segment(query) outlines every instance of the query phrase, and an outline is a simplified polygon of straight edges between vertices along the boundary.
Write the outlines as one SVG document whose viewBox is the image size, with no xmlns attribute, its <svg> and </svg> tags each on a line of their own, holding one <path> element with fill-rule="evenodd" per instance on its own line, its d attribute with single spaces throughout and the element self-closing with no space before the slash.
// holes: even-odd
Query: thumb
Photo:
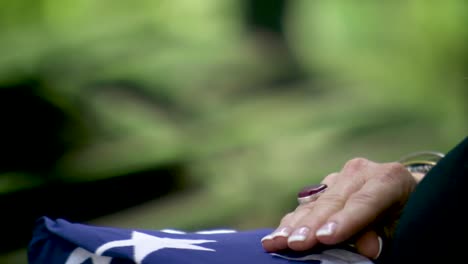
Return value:
<svg viewBox="0 0 468 264">
<path fill-rule="evenodd" d="M 383 245 L 383 241 L 381 237 L 377 235 L 376 231 L 371 230 L 367 231 L 366 231 L 355 240 L 355 247 L 358 253 L 359 253 L 371 259 L 377 259 L 380 255 L 382 251 Z"/>
</svg>

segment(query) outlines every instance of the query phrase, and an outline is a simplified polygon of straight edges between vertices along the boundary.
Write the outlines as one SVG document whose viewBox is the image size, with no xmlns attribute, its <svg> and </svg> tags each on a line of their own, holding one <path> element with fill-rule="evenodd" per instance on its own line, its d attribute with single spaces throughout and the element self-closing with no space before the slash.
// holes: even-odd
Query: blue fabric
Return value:
<svg viewBox="0 0 468 264">
<path fill-rule="evenodd" d="M 339 264 L 348 263 L 359 264 L 371 264 L 372 262 L 362 256 L 352 252 L 348 248 L 340 247 L 326 247 L 306 252 L 281 252 L 281 254 L 272 254 L 265 252 L 260 242 L 261 238 L 274 230 L 268 228 L 242 231 L 221 229 L 217 229 L 194 232 L 186 232 L 179 230 L 152 230 L 130 229 L 89 225 L 77 223 L 72 223 L 63 219 L 54 220 L 47 217 L 42 217 L 37 221 L 33 231 L 33 235 L 28 247 L 28 264 L 120 264 L 136 263 L 147 264 L 151 263 L 178 264 L 185 263 L 202 264 L 212 264 L 216 263 L 229 264 L 249 263 L 264 264 L 306 263 Z"/>
</svg>

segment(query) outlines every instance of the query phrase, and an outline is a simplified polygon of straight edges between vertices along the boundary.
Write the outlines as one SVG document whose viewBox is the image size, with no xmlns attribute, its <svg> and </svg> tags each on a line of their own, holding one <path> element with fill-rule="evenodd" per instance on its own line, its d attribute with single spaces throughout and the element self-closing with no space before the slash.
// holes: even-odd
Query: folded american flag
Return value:
<svg viewBox="0 0 468 264">
<path fill-rule="evenodd" d="M 273 231 L 272 229 L 259 229 L 239 231 L 228 229 L 217 229 L 194 232 L 187 232 L 171 229 L 154 230 L 130 229 L 90 225 L 70 222 L 63 219 L 54 220 L 47 217 L 40 217 L 34 226 L 32 238 L 28 246 L 28 264 L 126 264 L 130 263 L 147 264 L 184 264 L 189 263 L 202 264 L 247 264 L 252 263 L 261 264 L 311 263 L 334 264 L 373 264 L 370 260 L 358 254 L 352 252 L 352 249 L 343 247 L 325 247 L 305 252 L 295 252 L 287 251 L 273 254 L 265 252 L 260 242 L 261 238 Z"/>
</svg>

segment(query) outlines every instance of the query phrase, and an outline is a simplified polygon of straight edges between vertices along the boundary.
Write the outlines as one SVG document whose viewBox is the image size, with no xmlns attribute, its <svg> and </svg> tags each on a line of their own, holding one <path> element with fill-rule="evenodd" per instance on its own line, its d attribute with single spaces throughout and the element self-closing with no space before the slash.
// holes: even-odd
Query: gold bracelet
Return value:
<svg viewBox="0 0 468 264">
<path fill-rule="evenodd" d="M 419 173 L 424 175 L 436 165 L 436 163 L 446 155 L 442 153 L 434 151 L 421 151 L 419 152 L 414 152 L 404 156 L 398 161 L 402 164 L 412 173 Z"/>
</svg>

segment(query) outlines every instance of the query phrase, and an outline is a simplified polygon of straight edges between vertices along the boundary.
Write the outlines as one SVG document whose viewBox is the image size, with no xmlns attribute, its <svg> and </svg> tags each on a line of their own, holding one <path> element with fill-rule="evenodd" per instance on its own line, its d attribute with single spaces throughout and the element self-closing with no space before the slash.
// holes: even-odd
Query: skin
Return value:
<svg viewBox="0 0 468 264">
<path fill-rule="evenodd" d="M 391 232 L 387 231 L 394 225 L 400 211 L 419 181 L 423 175 L 413 175 L 401 164 L 396 162 L 384 163 L 378 163 L 362 158 L 356 158 L 347 162 L 339 172 L 330 174 L 323 179 L 322 183 L 329 187 L 315 201 L 300 205 L 293 211 L 284 216 L 276 230 L 262 239 L 262 245 L 267 252 L 273 252 L 289 248 L 293 250 L 300 251 L 309 249 L 320 243 L 323 244 L 332 245 L 344 242 L 353 244 L 359 253 L 373 259 L 378 257 L 383 246 L 382 237 L 386 238 Z"/>
</svg>

